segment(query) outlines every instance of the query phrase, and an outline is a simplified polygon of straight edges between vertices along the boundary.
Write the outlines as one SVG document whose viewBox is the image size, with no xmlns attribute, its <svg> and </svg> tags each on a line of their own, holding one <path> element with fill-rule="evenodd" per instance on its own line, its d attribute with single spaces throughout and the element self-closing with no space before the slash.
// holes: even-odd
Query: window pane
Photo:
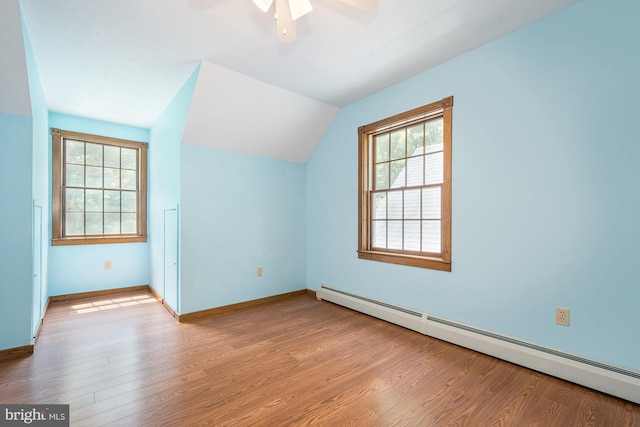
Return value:
<svg viewBox="0 0 640 427">
<path fill-rule="evenodd" d="M 392 132 L 390 137 L 391 145 L 391 160 L 398 159 L 406 157 L 406 146 L 405 131 L 406 130 L 402 129 L 397 131 Z"/>
<path fill-rule="evenodd" d="M 66 140 L 65 149 L 66 147 L 66 163 L 70 163 L 84 165 L 84 143 L 79 141 Z"/>
<path fill-rule="evenodd" d="M 420 251 L 420 244 L 421 240 L 420 231 L 420 221 L 404 221 L 404 249 L 412 251 Z"/>
<path fill-rule="evenodd" d="M 104 191 L 104 212 L 120 212 L 120 191 Z"/>
<path fill-rule="evenodd" d="M 424 127 L 422 123 L 418 125 L 407 128 L 407 156 L 412 156 L 419 155 L 424 153 Z"/>
<path fill-rule="evenodd" d="M 439 153 L 431 154 L 426 156 L 425 175 L 425 184 L 435 184 L 443 182 L 443 152 L 437 152 Z"/>
<path fill-rule="evenodd" d="M 419 188 L 414 190 L 408 190 L 404 192 L 404 219 L 420 219 L 421 201 L 421 192 Z"/>
<path fill-rule="evenodd" d="M 403 243 L 402 225 L 402 221 L 388 221 L 388 249 L 402 249 Z"/>
<path fill-rule="evenodd" d="M 424 169 L 424 156 L 420 156 L 407 159 L 407 186 L 412 186 L 423 185 Z"/>
<path fill-rule="evenodd" d="M 128 169 L 133 170 L 137 169 L 136 149 L 121 148 L 121 162 L 122 160 L 121 167 L 123 169 Z"/>
<path fill-rule="evenodd" d="M 98 144 L 86 143 L 86 164 L 93 166 L 98 166 L 102 167 L 103 163 L 103 152 L 102 145 Z"/>
<path fill-rule="evenodd" d="M 86 190 L 86 210 L 93 212 L 102 212 L 103 208 L 103 194 L 102 190 Z"/>
<path fill-rule="evenodd" d="M 441 187 L 432 187 L 430 188 L 423 189 L 422 210 L 422 219 L 441 219 Z"/>
<path fill-rule="evenodd" d="M 68 164 L 66 166 L 66 174 L 65 185 L 75 187 L 84 187 L 84 166 Z"/>
<path fill-rule="evenodd" d="M 453 96 L 378 121 L 359 128 L 358 148 L 359 160 L 359 225 L 358 258 L 449 271 L 450 271 L 450 225 L 451 174 L 450 163 L 451 115 Z"/>
<path fill-rule="evenodd" d="M 402 193 L 401 191 L 388 192 L 388 217 L 391 219 L 401 219 L 403 210 Z"/>
<path fill-rule="evenodd" d="M 387 199 L 386 194 L 382 193 L 374 194 L 373 209 L 373 219 L 386 219 L 387 211 Z"/>
<path fill-rule="evenodd" d="M 374 221 L 373 226 L 372 246 L 378 248 L 386 248 L 386 233 L 387 229 L 385 221 Z"/>
<path fill-rule="evenodd" d="M 104 166 L 112 168 L 120 168 L 120 148 L 111 146 L 104 146 Z"/>
<path fill-rule="evenodd" d="M 126 170 L 122 169 L 121 172 L 121 188 L 128 190 L 137 190 L 136 174 L 136 170 Z"/>
<path fill-rule="evenodd" d="M 375 189 L 378 190 L 387 189 L 389 184 L 389 163 L 384 163 L 376 165 Z"/>
<path fill-rule="evenodd" d="M 103 217 L 102 213 L 86 213 L 86 234 L 91 235 L 103 234 Z"/>
<path fill-rule="evenodd" d="M 65 227 L 66 235 L 84 235 L 84 213 L 65 213 Z"/>
<path fill-rule="evenodd" d="M 137 212 L 137 205 L 136 200 L 137 202 L 136 193 L 134 192 L 122 192 L 121 196 L 122 200 L 121 208 L 122 212 Z"/>
<path fill-rule="evenodd" d="M 133 234 L 137 233 L 137 214 L 133 213 L 122 213 L 122 228 L 121 232 L 124 234 Z"/>
<path fill-rule="evenodd" d="M 86 187 L 97 188 L 102 188 L 103 182 L 102 171 L 104 170 L 100 167 L 88 166 L 86 168 Z"/>
<path fill-rule="evenodd" d="M 84 212 L 85 207 L 84 202 L 84 189 L 66 189 L 65 202 L 65 210 L 68 212 L 74 211 L 77 212 Z"/>
<path fill-rule="evenodd" d="M 104 170 L 104 188 L 111 188 L 120 189 L 120 169 L 106 168 Z"/>
<path fill-rule="evenodd" d="M 406 186 L 406 178 L 405 171 L 406 159 L 394 161 L 391 162 L 391 188 L 398 188 Z"/>
<path fill-rule="evenodd" d="M 104 234 L 120 234 L 120 213 L 104 213 Z"/>
<path fill-rule="evenodd" d="M 440 143 L 442 144 L 433 145 L 427 148 L 426 152 L 427 154 L 432 153 L 442 152 L 444 147 L 444 144 Z"/>
<path fill-rule="evenodd" d="M 132 240 L 128 237 L 136 236 L 136 241 L 146 241 L 146 212 L 139 211 L 139 205 L 147 196 L 146 167 L 139 169 L 142 162 L 146 163 L 149 144 L 103 137 L 96 135 L 86 135 L 70 131 L 52 129 L 51 135 L 53 152 L 58 154 L 52 167 L 52 189 L 59 194 L 52 194 L 51 235 L 53 245 L 78 244 L 92 244 L 102 242 L 97 236 L 106 235 L 118 242 Z M 66 236 L 73 237 L 67 242 L 63 242 Z M 388 187 L 389 173 L 388 169 L 386 178 Z"/>
<path fill-rule="evenodd" d="M 384 162 L 389 160 L 389 133 L 383 135 L 377 136 L 374 139 L 375 143 L 376 163 Z"/>
<path fill-rule="evenodd" d="M 426 140 L 427 152 L 431 152 L 441 150 L 443 149 L 443 119 L 439 119 L 430 121 L 426 123 Z"/>
<path fill-rule="evenodd" d="M 422 251 L 426 252 L 439 253 L 441 252 L 441 221 L 423 221 L 422 232 Z"/>
</svg>

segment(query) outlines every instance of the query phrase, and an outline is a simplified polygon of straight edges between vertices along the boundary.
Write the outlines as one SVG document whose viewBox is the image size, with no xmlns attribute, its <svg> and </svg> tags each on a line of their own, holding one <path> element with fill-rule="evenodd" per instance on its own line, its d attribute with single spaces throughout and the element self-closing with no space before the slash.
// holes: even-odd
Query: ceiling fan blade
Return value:
<svg viewBox="0 0 640 427">
<path fill-rule="evenodd" d="M 300 17 L 312 11 L 313 9 L 311 4 L 309 0 L 289 0 L 289 5 L 292 19 L 295 21 Z"/>
<path fill-rule="evenodd" d="M 378 1 L 379 0 L 342 0 L 343 2 L 360 9 L 366 11 L 370 10 L 376 7 L 377 7 Z"/>
<path fill-rule="evenodd" d="M 264 12 L 267 12 L 271 6 L 273 2 L 273 0 L 253 0 L 253 1 L 258 8 Z"/>
<path fill-rule="evenodd" d="M 279 43 L 286 44 L 296 40 L 296 23 L 292 18 L 288 0 L 276 0 L 276 23 L 277 39 Z"/>
</svg>

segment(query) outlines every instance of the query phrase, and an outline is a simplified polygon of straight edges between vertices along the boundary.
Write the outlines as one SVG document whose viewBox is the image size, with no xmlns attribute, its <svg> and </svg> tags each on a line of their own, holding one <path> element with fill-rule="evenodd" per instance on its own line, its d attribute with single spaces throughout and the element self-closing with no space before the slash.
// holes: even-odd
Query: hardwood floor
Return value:
<svg viewBox="0 0 640 427">
<path fill-rule="evenodd" d="M 0 363 L 0 403 L 69 403 L 72 426 L 187 426 L 210 425 L 267 426 L 317 425 L 328 426 L 607 426 L 640 426 L 640 406 L 403 329 L 309 296 L 302 296 L 188 323 L 177 323 L 151 295 L 139 292 L 99 298 L 50 303 L 34 356 Z"/>
</svg>

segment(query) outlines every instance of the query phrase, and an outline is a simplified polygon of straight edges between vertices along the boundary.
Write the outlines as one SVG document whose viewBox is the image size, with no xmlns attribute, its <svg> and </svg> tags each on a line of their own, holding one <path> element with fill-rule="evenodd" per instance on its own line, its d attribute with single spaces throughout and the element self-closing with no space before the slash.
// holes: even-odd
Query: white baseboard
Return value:
<svg viewBox="0 0 640 427">
<path fill-rule="evenodd" d="M 427 321 L 426 335 L 486 354 L 525 367 L 584 386 L 640 404 L 640 379 L 631 375 L 640 375 L 631 371 L 627 374 L 581 362 L 565 357 L 526 347 L 476 333 L 432 321 Z"/>
<path fill-rule="evenodd" d="M 433 316 L 336 289 L 321 285 L 316 292 L 317 299 L 326 300 L 421 333 L 436 338 L 522 366 L 640 404 L 640 372 L 618 367 L 501 335 L 488 331 Z"/>
</svg>

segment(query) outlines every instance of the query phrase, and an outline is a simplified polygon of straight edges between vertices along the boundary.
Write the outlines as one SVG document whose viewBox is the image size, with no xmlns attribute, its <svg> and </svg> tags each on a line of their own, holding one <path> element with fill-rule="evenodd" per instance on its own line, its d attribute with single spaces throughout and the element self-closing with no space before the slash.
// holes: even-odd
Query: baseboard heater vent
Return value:
<svg viewBox="0 0 640 427">
<path fill-rule="evenodd" d="M 627 369 L 531 343 L 409 309 L 326 286 L 321 284 L 315 293 L 318 299 L 332 302 L 430 336 L 486 354 L 560 378 L 634 402 L 640 404 L 640 372 Z"/>
<path fill-rule="evenodd" d="M 426 331 L 426 326 L 427 314 L 372 299 L 322 285 L 316 290 L 316 295 L 318 299 L 329 301 L 378 318 L 404 327 L 424 334 Z"/>
<path fill-rule="evenodd" d="M 534 350 L 561 357 L 595 367 L 635 378 L 640 380 L 640 372 L 636 372 L 582 357 L 523 341 L 501 335 L 443 319 L 432 316 L 428 316 L 428 320 L 453 327 L 461 329 L 488 337 L 528 348 Z"/>
</svg>

